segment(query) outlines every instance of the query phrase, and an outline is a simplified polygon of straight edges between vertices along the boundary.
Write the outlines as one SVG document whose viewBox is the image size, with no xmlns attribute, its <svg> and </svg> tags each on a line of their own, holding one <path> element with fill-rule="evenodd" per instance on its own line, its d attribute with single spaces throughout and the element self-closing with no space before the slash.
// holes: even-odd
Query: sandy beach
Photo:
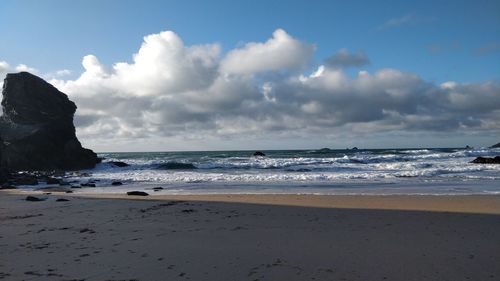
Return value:
<svg viewBox="0 0 500 281">
<path fill-rule="evenodd" d="M 112 196 L 96 198 L 66 194 L 35 195 L 47 199 L 40 202 L 27 202 L 25 193 L 1 191 L 0 196 L 0 279 L 7 280 L 454 280 L 499 280 L 500 274 L 500 196 L 322 196 L 300 195 L 240 195 L 170 196 L 135 198 L 123 196 Z M 63 198 L 70 201 L 55 201 Z"/>
</svg>

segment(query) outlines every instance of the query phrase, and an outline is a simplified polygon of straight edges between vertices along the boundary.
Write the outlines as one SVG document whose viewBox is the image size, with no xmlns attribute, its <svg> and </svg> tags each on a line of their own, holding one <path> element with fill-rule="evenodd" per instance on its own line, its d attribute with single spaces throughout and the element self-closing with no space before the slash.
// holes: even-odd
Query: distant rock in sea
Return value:
<svg viewBox="0 0 500 281">
<path fill-rule="evenodd" d="M 494 145 L 489 148 L 500 148 L 500 143 L 498 143 Z"/>
<path fill-rule="evenodd" d="M 500 156 L 492 157 L 493 158 L 485 157 L 478 157 L 472 161 L 471 162 L 471 163 L 482 164 L 500 164 Z"/>
<path fill-rule="evenodd" d="M 257 151 L 252 155 L 255 156 L 266 156 L 265 153 L 264 153 L 261 151 Z"/>
<path fill-rule="evenodd" d="M 77 106 L 63 93 L 42 79 L 27 72 L 6 74 L 2 91 L 3 97 L 2 102 L 3 114 L 0 118 L 0 167 L 13 171 L 73 170 L 93 168 L 100 161 L 93 151 L 82 147 L 75 134 L 75 128 L 73 124 L 73 117 Z"/>
<path fill-rule="evenodd" d="M 115 167 L 126 167 L 130 166 L 130 165 L 124 162 L 118 161 L 110 161 L 105 163 L 108 163 Z"/>
</svg>

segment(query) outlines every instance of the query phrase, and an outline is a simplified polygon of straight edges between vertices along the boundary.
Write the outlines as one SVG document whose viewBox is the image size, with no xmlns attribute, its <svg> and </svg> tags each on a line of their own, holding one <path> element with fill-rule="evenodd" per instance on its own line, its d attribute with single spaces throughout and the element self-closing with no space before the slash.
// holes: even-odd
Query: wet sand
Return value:
<svg viewBox="0 0 500 281">
<path fill-rule="evenodd" d="M 148 200 L 133 200 L 129 197 L 115 198 L 91 198 L 67 194 L 35 195 L 48 198 L 41 202 L 24 201 L 26 195 L 13 192 L 0 192 L 0 279 L 9 280 L 454 280 L 500 280 L 500 196 L 346 196 L 256 195 L 180 196 L 145 197 Z M 58 198 L 69 199 L 64 202 L 56 202 Z"/>
</svg>

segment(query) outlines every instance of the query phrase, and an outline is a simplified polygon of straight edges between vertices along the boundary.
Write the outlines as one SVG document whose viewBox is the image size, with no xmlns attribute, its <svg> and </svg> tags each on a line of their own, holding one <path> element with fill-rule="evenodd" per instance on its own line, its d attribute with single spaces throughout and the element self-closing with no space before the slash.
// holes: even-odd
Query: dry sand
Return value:
<svg viewBox="0 0 500 281">
<path fill-rule="evenodd" d="M 26 194 L 0 192 L 0 279 L 9 280 L 295 280 L 500 280 L 500 196 L 339 196 L 239 195 L 164 197 L 159 200 L 121 200 L 106 198 L 97 199 L 60 194 L 45 195 L 48 199 L 40 203 L 24 201 Z M 56 202 L 56 198 L 67 198 L 68 202 Z"/>
</svg>

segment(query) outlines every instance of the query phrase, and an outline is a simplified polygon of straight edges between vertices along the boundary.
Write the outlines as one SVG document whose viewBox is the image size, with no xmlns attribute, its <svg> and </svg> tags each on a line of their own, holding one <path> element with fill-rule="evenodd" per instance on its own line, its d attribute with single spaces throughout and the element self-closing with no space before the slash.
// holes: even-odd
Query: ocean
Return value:
<svg viewBox="0 0 500 281">
<path fill-rule="evenodd" d="M 311 194 L 323 195 L 332 194 L 376 194 L 381 195 L 406 194 L 449 195 L 474 194 L 500 194 L 500 165 L 473 164 L 468 162 L 479 156 L 492 157 L 500 154 L 500 149 L 485 148 L 475 149 L 441 148 L 429 148 L 425 149 L 353 149 L 284 150 L 263 151 L 266 156 L 253 156 L 254 151 L 208 151 L 186 152 L 143 152 L 99 153 L 105 160 L 94 169 L 72 174 L 68 179 L 74 183 L 94 183 L 96 187 L 85 187 L 74 192 L 99 193 L 121 193 L 132 190 L 142 190 L 154 195 L 177 194 Z M 127 167 L 117 167 L 107 162 L 120 160 L 131 165 Z M 115 181 L 120 181 L 124 185 L 116 186 L 110 185 Z M 153 187 L 163 187 L 155 192 Z"/>
</svg>

